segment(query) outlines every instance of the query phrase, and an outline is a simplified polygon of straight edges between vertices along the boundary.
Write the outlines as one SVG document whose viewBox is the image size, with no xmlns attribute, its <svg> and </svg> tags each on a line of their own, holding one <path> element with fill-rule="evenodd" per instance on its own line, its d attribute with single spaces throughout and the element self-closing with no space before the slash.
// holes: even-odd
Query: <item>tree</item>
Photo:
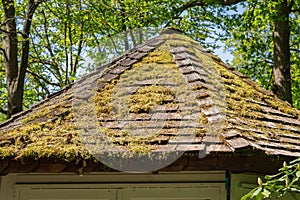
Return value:
<svg viewBox="0 0 300 200">
<path fill-rule="evenodd" d="M 4 19 L 2 25 L 2 45 L 1 49 L 3 56 L 3 60 L 5 68 L 6 78 L 6 82 L 8 94 L 8 110 L 4 111 L 9 118 L 13 114 L 22 111 L 22 105 L 23 99 L 25 74 L 28 67 L 29 45 L 29 37 L 33 16 L 35 12 L 41 1 L 30 0 L 28 1 L 26 13 L 23 20 L 23 30 L 20 32 L 17 31 L 16 14 L 15 2 L 12 0 L 2 0 L 2 2 L 4 13 Z M 18 42 L 18 32 L 21 36 L 21 48 L 18 43 Z M 21 52 L 21 58 L 19 63 L 18 61 L 18 52 L 19 48 Z"/>
<path fill-rule="evenodd" d="M 212 42 L 217 45 L 216 41 L 227 41 L 227 46 L 235 55 L 233 64 L 239 68 L 245 73 L 255 80 L 260 82 L 265 87 L 272 90 L 278 97 L 292 104 L 292 94 L 291 90 L 293 82 L 291 76 L 291 67 L 294 73 L 295 65 L 299 64 L 292 62 L 299 59 L 299 48 L 292 48 L 291 45 L 300 38 L 298 33 L 292 31 L 296 29 L 299 30 L 299 13 L 300 7 L 298 1 L 291 0 L 267 1 L 255 0 L 241 1 L 237 0 L 228 1 L 216 0 L 214 1 L 189 1 L 180 8 L 178 13 L 182 15 L 178 17 L 177 23 L 179 26 L 188 27 L 192 35 L 201 36 L 200 40 L 206 38 L 210 34 L 215 41 Z M 295 89 L 294 95 L 296 100 L 294 104 L 298 106 L 298 100 L 300 96 Z M 241 13 L 237 12 L 237 4 L 245 11 Z M 195 23 L 199 26 L 206 27 L 202 29 L 195 30 Z M 298 51 L 298 55 L 291 55 L 294 50 Z M 291 31 L 295 34 L 290 37 Z M 200 32 L 206 29 L 206 33 Z M 230 13 L 235 12 L 235 14 Z"/>
<path fill-rule="evenodd" d="M 273 38 L 274 44 L 274 62 L 273 66 L 274 82 L 272 90 L 276 95 L 282 99 L 287 100 L 292 105 L 291 83 L 290 60 L 290 49 L 289 44 L 290 38 L 289 17 L 294 1 L 288 2 L 287 0 L 283 0 L 276 4 L 275 5 L 276 11 L 275 9 L 276 14 L 274 20 L 274 25 Z"/>
</svg>

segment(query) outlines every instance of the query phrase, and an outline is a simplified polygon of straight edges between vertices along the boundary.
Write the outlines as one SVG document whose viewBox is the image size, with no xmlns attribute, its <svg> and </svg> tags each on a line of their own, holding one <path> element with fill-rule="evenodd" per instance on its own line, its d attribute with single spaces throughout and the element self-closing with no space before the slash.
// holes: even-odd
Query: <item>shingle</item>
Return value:
<svg viewBox="0 0 300 200">
<path fill-rule="evenodd" d="M 197 73 L 192 73 L 190 74 L 186 74 L 185 77 L 189 83 L 196 82 L 196 81 L 205 82 L 203 78 Z"/>
<path fill-rule="evenodd" d="M 130 68 L 129 66 L 125 66 L 117 65 L 117 66 L 109 72 L 112 74 L 118 74 L 118 75 L 122 73 Z"/>
<path fill-rule="evenodd" d="M 241 136 L 241 133 L 233 129 L 230 130 L 223 133 L 224 138 L 228 139 L 231 138 Z"/>
<path fill-rule="evenodd" d="M 185 152 L 192 151 L 201 151 L 205 150 L 205 145 L 201 144 L 180 144 L 182 145 L 177 145 L 176 148 L 177 151 L 187 151 Z"/>
<path fill-rule="evenodd" d="M 268 120 L 277 122 L 281 122 L 285 124 L 288 124 L 300 126 L 300 121 L 292 118 L 283 117 L 269 114 L 261 113 L 263 117 L 264 118 Z"/>
<path fill-rule="evenodd" d="M 119 74 L 114 74 L 109 73 L 105 74 L 102 78 L 104 81 L 109 82 L 114 79 L 118 78 L 119 76 Z"/>
<path fill-rule="evenodd" d="M 156 48 L 163 44 L 165 41 L 164 39 L 154 39 L 147 41 L 147 45 L 152 46 L 150 47 L 155 47 Z"/>
<path fill-rule="evenodd" d="M 149 54 L 144 52 L 138 52 L 138 51 L 134 53 L 129 55 L 128 57 L 134 59 L 139 60 Z"/>
<path fill-rule="evenodd" d="M 223 152 L 233 152 L 233 150 L 224 144 L 214 144 L 209 146 L 208 145 L 207 151 L 211 153 L 214 152 L 220 152 L 218 153 Z"/>
<path fill-rule="evenodd" d="M 174 55 L 175 61 L 188 60 L 192 61 L 190 60 L 192 60 L 196 62 L 200 62 L 200 61 L 194 54 L 187 51 L 183 52 L 177 53 Z"/>
<path fill-rule="evenodd" d="M 184 74 L 188 74 L 192 73 L 197 72 L 197 68 L 196 70 L 195 67 L 190 65 L 189 66 L 185 66 L 180 68 L 180 69 L 183 73 Z"/>
<path fill-rule="evenodd" d="M 240 138 L 235 138 L 226 140 L 226 144 L 227 142 L 232 148 L 237 149 L 249 146 L 250 145 L 248 141 L 243 138 L 239 137 Z"/>
<path fill-rule="evenodd" d="M 122 61 L 121 60 L 119 64 L 122 66 L 123 66 L 127 67 L 132 65 L 138 61 L 139 60 L 128 58 L 126 59 Z"/>
<path fill-rule="evenodd" d="M 192 66 L 192 64 L 191 60 L 185 59 L 184 60 L 180 60 L 176 61 L 176 64 L 180 67 L 188 66 Z"/>
<path fill-rule="evenodd" d="M 171 144 L 187 144 L 187 145 L 189 144 L 200 143 L 202 142 L 202 138 L 196 137 L 176 137 L 178 138 L 173 138 L 169 139 L 168 143 Z"/>
<path fill-rule="evenodd" d="M 179 45 L 175 46 L 173 45 L 170 50 L 173 54 L 181 53 L 184 52 L 188 52 L 188 48 L 187 47 L 182 45 L 180 47 Z"/>
<path fill-rule="evenodd" d="M 137 51 L 142 52 L 148 53 L 149 52 L 155 49 L 155 48 L 156 47 L 152 46 L 145 45 L 137 49 Z"/>
<path fill-rule="evenodd" d="M 208 107 L 204 107 L 200 110 L 207 116 L 210 116 L 215 115 L 220 113 L 220 109 L 219 109 L 215 106 L 212 106 Z"/>
<path fill-rule="evenodd" d="M 114 63 L 121 60 L 123 57 L 124 59 L 124 55 L 122 54 L 120 55 L 119 55 L 115 57 L 112 59 L 110 64 L 113 63 Z"/>
<path fill-rule="evenodd" d="M 265 151 L 267 153 L 265 154 L 273 155 L 286 156 L 290 157 L 288 156 L 293 157 L 300 157 L 300 152 L 294 152 L 286 150 L 275 149 L 267 148 L 262 148 L 261 150 Z"/>
<path fill-rule="evenodd" d="M 263 147 L 278 149 L 287 150 L 298 151 L 300 154 L 300 146 L 298 145 L 287 143 L 276 142 L 269 140 L 264 141 L 260 140 L 256 141 L 255 142 L 255 143 Z"/>
</svg>

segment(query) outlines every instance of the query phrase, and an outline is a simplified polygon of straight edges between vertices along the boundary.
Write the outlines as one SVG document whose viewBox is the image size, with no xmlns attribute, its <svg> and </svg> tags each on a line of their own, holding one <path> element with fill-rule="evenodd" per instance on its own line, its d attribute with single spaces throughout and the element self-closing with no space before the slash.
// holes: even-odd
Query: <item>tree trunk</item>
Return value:
<svg viewBox="0 0 300 200">
<path fill-rule="evenodd" d="M 4 11 L 5 16 L 3 26 L 4 33 L 3 34 L 3 52 L 4 62 L 6 73 L 6 81 L 8 93 L 8 107 L 7 116 L 9 119 L 12 115 L 22 111 L 22 107 L 24 88 L 24 83 L 26 71 L 28 67 L 29 45 L 29 37 L 33 15 L 40 2 L 41 1 L 29 0 L 27 10 L 24 21 L 22 35 L 23 40 L 22 42 L 21 57 L 20 68 L 18 65 L 18 43 L 16 25 L 15 11 L 14 0 L 2 0 Z"/>
<path fill-rule="evenodd" d="M 7 111 L 8 118 L 13 114 L 22 111 L 22 94 L 18 86 L 18 74 L 19 74 L 17 57 L 18 43 L 16 28 L 15 9 L 13 0 L 2 0 L 4 11 L 5 19 L 4 17 L 3 28 L 4 32 L 2 37 L 3 49 L 3 55 L 6 74 L 6 82 L 8 93 L 8 113 Z"/>
<path fill-rule="evenodd" d="M 273 35 L 274 39 L 274 67 L 273 65 L 274 82 L 272 90 L 278 97 L 289 102 L 292 105 L 291 82 L 290 62 L 289 39 L 290 35 L 289 18 L 289 13 L 290 11 L 288 5 L 287 0 L 284 0 L 281 4 L 279 10 L 278 16 L 274 21 L 274 31 Z"/>
</svg>

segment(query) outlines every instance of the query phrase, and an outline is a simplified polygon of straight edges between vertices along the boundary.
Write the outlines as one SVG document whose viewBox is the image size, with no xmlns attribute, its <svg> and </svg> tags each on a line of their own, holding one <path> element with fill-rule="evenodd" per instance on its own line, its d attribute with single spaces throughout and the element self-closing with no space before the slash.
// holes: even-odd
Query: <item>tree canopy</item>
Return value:
<svg viewBox="0 0 300 200">
<path fill-rule="evenodd" d="M 200 45 L 213 50 L 225 44 L 227 53 L 233 55 L 232 65 L 260 84 L 267 89 L 271 90 L 281 98 L 290 102 L 296 107 L 300 108 L 300 67 L 299 18 L 300 2 L 293 0 L 266 1 L 258 0 L 220 0 L 202 1 L 198 0 L 188 1 L 179 0 L 171 1 L 141 1 L 130 0 L 120 1 L 71 0 L 59 1 L 54 0 L 44 1 L 29 0 L 25 1 L 2 0 L 0 14 L 2 25 L 0 33 L 2 37 L 0 48 L 3 55 L 0 59 L 0 110 L 2 118 L 9 117 L 39 100 L 71 83 L 80 76 L 82 71 L 88 70 L 92 66 L 85 64 L 88 57 L 92 63 L 103 62 L 107 59 L 107 51 L 114 55 L 142 42 L 153 33 L 143 35 L 143 31 L 131 31 L 138 28 L 153 27 L 176 26 L 198 41 Z M 117 42 L 110 38 L 117 33 L 123 33 L 123 38 Z M 277 34 L 287 39 L 283 41 L 276 39 Z"/>
</svg>

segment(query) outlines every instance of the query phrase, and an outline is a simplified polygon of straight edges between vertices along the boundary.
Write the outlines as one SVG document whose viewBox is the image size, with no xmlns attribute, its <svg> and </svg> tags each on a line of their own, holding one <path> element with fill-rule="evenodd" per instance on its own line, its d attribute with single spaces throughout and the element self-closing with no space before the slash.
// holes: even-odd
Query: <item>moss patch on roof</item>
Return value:
<svg viewBox="0 0 300 200">
<path fill-rule="evenodd" d="M 21 127 L 9 131 L 1 134 L 0 153 L 0 157 L 4 158 L 7 157 L 11 157 L 17 159 L 22 159 L 33 158 L 35 159 L 53 157 L 68 161 L 72 161 L 83 158 L 90 159 L 91 157 L 86 149 L 81 145 L 80 138 L 77 133 L 75 129 L 74 124 L 69 121 L 72 119 L 72 115 L 70 112 L 68 115 L 60 117 L 54 122 L 52 121 L 36 123 L 29 123 L 25 124 Z M 45 113 L 42 110 L 41 113 Z"/>
<path fill-rule="evenodd" d="M 156 105 L 162 105 L 168 103 L 174 103 L 175 101 L 175 93 L 169 88 L 164 86 L 150 85 L 151 86 L 147 86 L 139 87 L 135 94 L 132 95 L 130 99 L 129 106 L 129 112 L 132 113 L 148 113 L 153 106 Z"/>
<path fill-rule="evenodd" d="M 108 84 L 96 93 L 94 99 L 98 116 L 100 120 L 100 132 L 107 135 L 112 143 L 124 146 L 132 153 L 136 153 L 147 154 L 150 150 L 155 150 L 158 146 L 152 144 L 157 144 L 166 143 L 170 136 L 163 135 L 172 129 L 167 127 L 171 127 L 174 122 L 157 119 L 156 123 L 150 119 L 154 113 L 149 113 L 151 109 L 155 109 L 150 112 L 165 112 L 164 109 L 175 108 L 175 113 L 180 110 L 180 104 L 177 99 L 188 92 L 186 86 L 186 80 L 175 63 L 171 53 L 163 48 L 159 48 L 150 53 L 139 62 L 135 63 L 132 68 L 121 74 L 119 80 Z M 117 122 L 125 119 L 129 121 L 124 127 L 120 128 L 106 128 L 107 121 L 115 120 Z M 151 133 L 140 133 L 144 136 L 139 136 L 134 133 L 139 126 L 144 131 L 150 131 Z M 191 100 L 188 106 L 196 106 L 195 100 Z M 176 134 L 178 128 L 172 128 L 173 134 Z"/>
</svg>

